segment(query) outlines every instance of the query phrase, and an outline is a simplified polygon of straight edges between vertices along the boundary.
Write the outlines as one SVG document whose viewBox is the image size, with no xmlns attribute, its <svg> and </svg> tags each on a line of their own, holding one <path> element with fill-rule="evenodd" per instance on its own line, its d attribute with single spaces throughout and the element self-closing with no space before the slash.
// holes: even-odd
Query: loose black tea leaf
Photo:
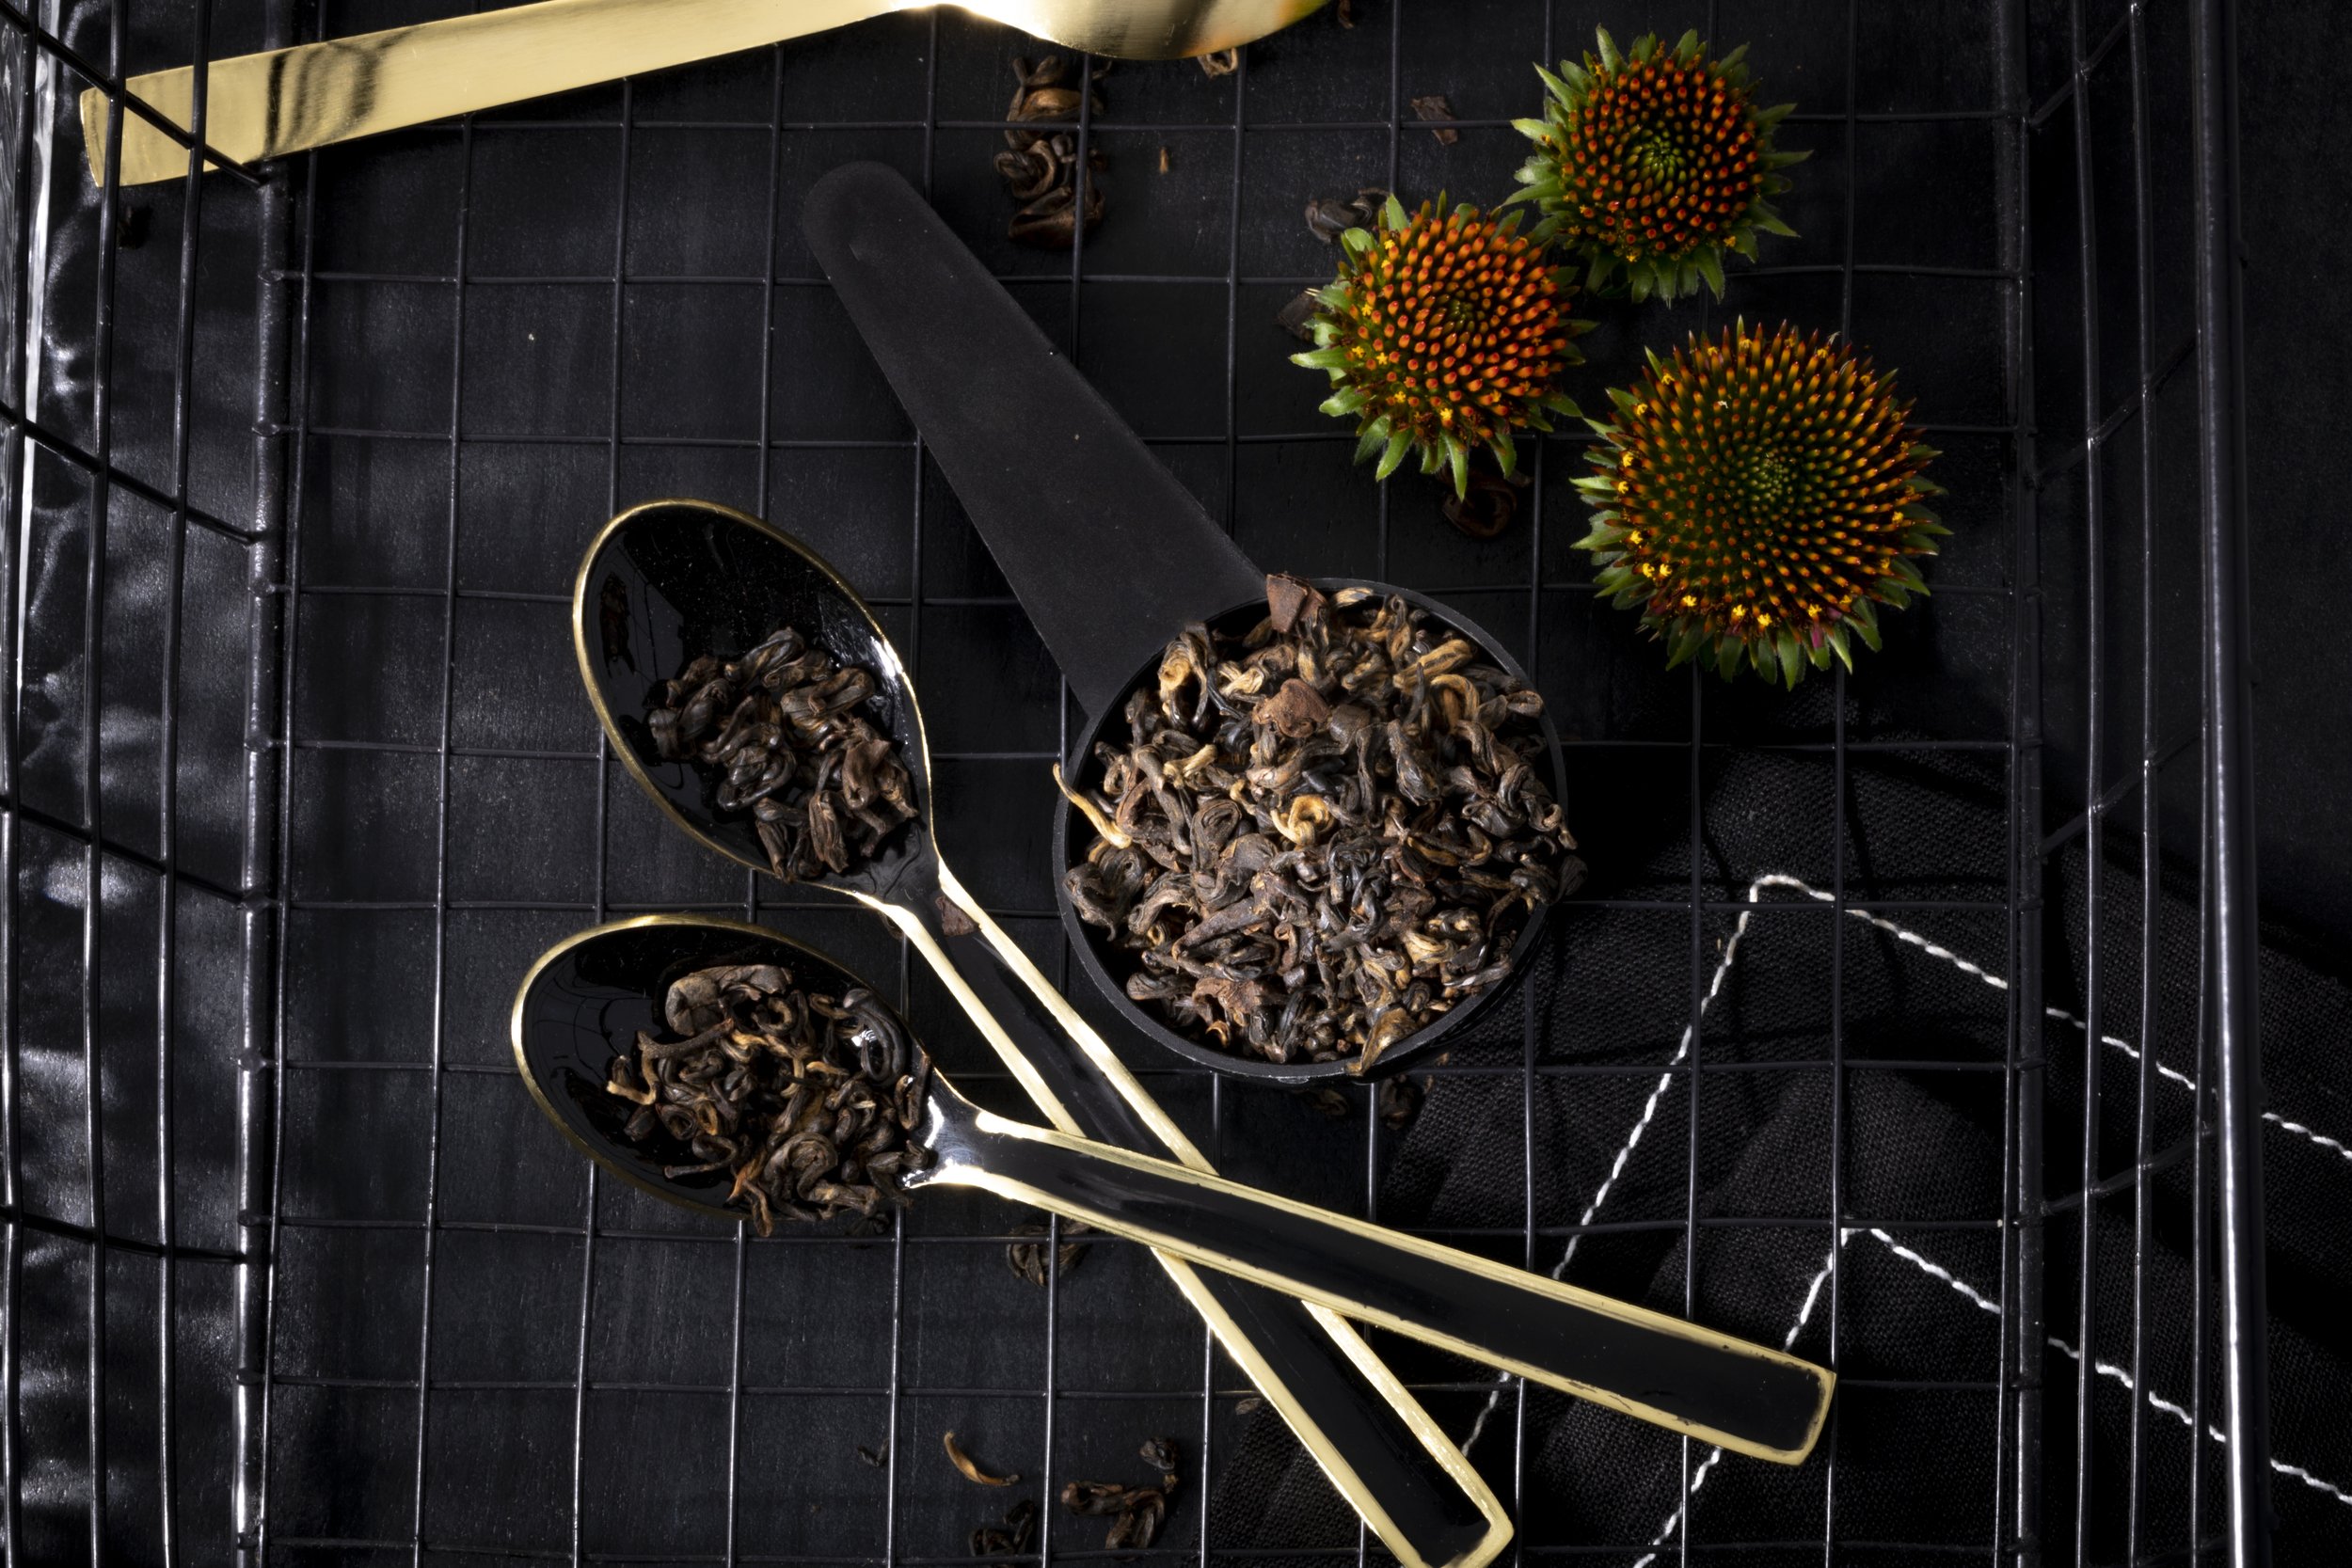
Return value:
<svg viewBox="0 0 2352 1568">
<path fill-rule="evenodd" d="M 1065 1484 L 1059 1497 L 1065 1510 L 1074 1515 L 1113 1518 L 1104 1542 L 1105 1550 L 1143 1549 L 1152 1546 L 1164 1524 L 1168 1506 L 1179 1484 L 1177 1446 L 1171 1437 L 1149 1438 L 1138 1450 L 1143 1460 L 1160 1472 L 1160 1484 L 1125 1485 L 1114 1482 L 1073 1481 Z"/>
<path fill-rule="evenodd" d="M 1306 1085 L 1294 1091 L 1298 1100 L 1317 1114 L 1332 1121 L 1345 1121 L 1352 1116 L 1352 1104 L 1347 1094 L 1337 1086 L 1327 1083 Z"/>
<path fill-rule="evenodd" d="M 1118 1513 L 1127 1506 L 1134 1489 L 1119 1483 L 1073 1481 L 1066 1483 L 1061 1493 L 1061 1501 L 1066 1511 L 1079 1516 L 1108 1516 Z"/>
<path fill-rule="evenodd" d="M 1456 118 L 1446 97 L 1440 93 L 1411 98 L 1410 105 L 1422 121 L 1452 121 Z M 1442 145 L 1454 145 L 1459 141 L 1458 132 L 1441 125 L 1433 129 L 1433 135 Z"/>
<path fill-rule="evenodd" d="M 1034 1499 L 1022 1499 L 1006 1513 L 1002 1527 L 985 1526 L 975 1528 L 969 1535 L 969 1554 L 977 1557 L 1015 1555 L 1026 1552 L 1034 1539 L 1039 1510 Z"/>
<path fill-rule="evenodd" d="M 1007 113 L 1006 150 L 995 154 L 993 166 L 1018 205 L 1008 236 L 1018 243 L 1052 249 L 1071 249 L 1081 226 L 1089 232 L 1101 219 L 1105 200 L 1096 178 L 1108 163 L 1099 145 L 1091 146 L 1081 160 L 1076 134 L 1067 131 L 1031 131 L 1029 123 L 1067 122 L 1078 118 L 1082 90 L 1093 112 L 1103 111 L 1103 97 L 1090 86 L 1070 86 L 1064 57 L 1049 55 L 1034 64 L 1021 57 L 1012 62 L 1017 84 Z M 1090 82 L 1098 82 L 1110 69 L 1107 60 L 1091 74 Z"/>
<path fill-rule="evenodd" d="M 1044 1260 L 1045 1248 L 1042 1241 L 1025 1240 L 1009 1243 L 1005 1252 L 1009 1267 L 1018 1276 L 1042 1289 L 1049 1280 Z M 1061 1227 L 1063 1239 L 1055 1249 L 1055 1275 L 1065 1276 L 1073 1270 L 1088 1250 L 1085 1243 L 1069 1238 L 1092 1234 L 1090 1227 L 1079 1221 L 1063 1221 Z M 1043 1238 L 1050 1229 L 1044 1223 L 1031 1222 L 1012 1227 L 1015 1236 Z"/>
<path fill-rule="evenodd" d="M 889 1446 L 887 1441 L 878 1449 L 870 1449 L 863 1444 L 854 1446 L 859 1460 L 872 1467 L 882 1468 L 887 1465 Z"/>
<path fill-rule="evenodd" d="M 1515 518 L 1521 492 L 1530 483 L 1523 471 L 1506 478 L 1489 453 L 1483 452 L 1472 459 L 1465 494 L 1447 493 L 1440 501 L 1440 512 L 1448 522 L 1469 537 L 1484 539 L 1499 536 Z"/>
<path fill-rule="evenodd" d="M 713 805 L 722 814 L 750 813 L 774 875 L 787 881 L 843 872 L 871 857 L 915 814 L 910 776 L 892 741 L 861 711 L 878 689 L 873 673 L 860 666 L 845 664 L 787 626 L 738 659 L 698 657 L 675 678 L 658 686 L 647 721 L 660 757 L 709 768 L 719 779 Z"/>
<path fill-rule="evenodd" d="M 1321 308 L 1315 290 L 1306 290 L 1283 307 L 1275 319 L 1278 325 L 1302 341 L 1312 342 L 1314 336 L 1311 324 Z"/>
<path fill-rule="evenodd" d="M 668 1147 L 688 1156 L 662 1167 L 669 1178 L 724 1171 L 733 1178 L 725 1201 L 747 1212 L 760 1235 L 770 1235 L 777 1220 L 813 1221 L 849 1214 L 875 1220 L 888 1204 L 903 1203 L 902 1175 L 930 1167 L 935 1156 L 911 1135 L 924 1117 L 930 1060 L 870 992 L 855 988 L 836 998 L 801 989 L 782 965 L 760 964 L 704 969 L 675 980 L 665 996 L 666 1040 L 641 1030 L 631 1052 L 615 1055 L 609 1068 L 607 1092 L 635 1104 L 622 1135 L 648 1150 Z"/>
<path fill-rule="evenodd" d="M 1359 189 L 1353 199 L 1337 197 L 1318 197 L 1310 198 L 1306 208 L 1306 221 L 1311 232 L 1327 245 L 1332 244 L 1348 229 L 1369 225 L 1380 212 L 1390 194 L 1385 188 L 1367 187 Z"/>
<path fill-rule="evenodd" d="M 1403 1074 L 1380 1081 L 1377 1086 L 1376 1098 L 1377 1115 L 1383 1126 L 1391 1132 L 1402 1132 L 1407 1129 L 1420 1110 L 1425 1091 L 1419 1082 Z"/>
<path fill-rule="evenodd" d="M 1327 245 L 1335 243 L 1340 235 L 1347 230 L 1358 226 L 1358 219 L 1352 209 L 1338 198 L 1324 197 L 1311 198 L 1307 205 L 1305 214 L 1309 230 L 1319 240 Z"/>
<path fill-rule="evenodd" d="M 1173 1438 L 1162 1436 L 1147 1439 L 1138 1451 L 1144 1462 L 1162 1472 L 1161 1490 L 1172 1498 L 1180 1483 L 1177 1472 L 1179 1462 L 1177 1446 Z"/>
<path fill-rule="evenodd" d="M 943 1447 L 949 1460 L 966 1479 L 979 1484 L 993 1487 L 1011 1486 L 1021 1479 L 1018 1473 L 996 1476 L 984 1471 L 960 1445 L 953 1431 L 943 1433 Z"/>
<path fill-rule="evenodd" d="M 1278 1062 L 1348 1060 L 1357 1069 L 1508 974 L 1511 946 L 1532 909 L 1571 892 L 1582 877 L 1562 810 L 1539 777 L 1541 697 L 1483 657 L 1477 644 L 1403 601 L 1351 588 L 1330 599 L 1297 578 L 1269 578 L 1269 616 L 1242 637 L 1214 636 L 1196 623 L 1168 645 L 1156 676 L 1127 701 L 1125 741 L 1097 743 L 1097 790 L 1081 794 L 1097 832 L 1085 859 L 1064 876 L 1074 911 L 1136 960 L 1125 992 L 1204 1045 Z"/>
<path fill-rule="evenodd" d="M 1340 27 L 1352 29 L 1357 24 L 1354 0 L 1336 0 L 1334 12 Z"/>
<path fill-rule="evenodd" d="M 1153 1544 L 1165 1521 L 1167 1499 L 1156 1488 L 1138 1488 L 1133 1490 L 1131 1503 L 1114 1521 L 1105 1536 L 1104 1548 L 1112 1551 L 1148 1548 Z"/>
</svg>

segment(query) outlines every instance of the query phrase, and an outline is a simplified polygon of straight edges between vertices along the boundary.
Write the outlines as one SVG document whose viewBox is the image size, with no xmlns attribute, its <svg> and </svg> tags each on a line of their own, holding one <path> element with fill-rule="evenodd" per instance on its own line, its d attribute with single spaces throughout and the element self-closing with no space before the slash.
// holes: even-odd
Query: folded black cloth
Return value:
<svg viewBox="0 0 2352 1568">
<path fill-rule="evenodd" d="M 1425 1102 L 1385 1173 L 1380 1216 L 1404 1227 L 1515 1227 L 1534 1204 L 1534 1265 L 1577 1283 L 1825 1360 L 1835 1334 L 1841 1386 L 1820 1450 L 1794 1469 L 1724 1455 L 1559 1395 L 1487 1382 L 1481 1369 L 1389 1338 L 1380 1347 L 1411 1380 L 1483 1390 L 1430 1401 L 1518 1514 L 1524 1544 L 1579 1548 L 1578 1561 L 1643 1564 L 1693 1545 L 1746 1544 L 1740 1561 L 1820 1560 L 1820 1541 L 1992 1550 L 2015 1531 L 2000 1380 L 2040 1381 L 2041 1536 L 2071 1552 L 2078 1511 L 2092 1558 L 2183 1547 L 2219 1519 L 2219 1407 L 2211 1333 L 2196 1360 L 2192 1133 L 2199 970 L 2193 882 L 2141 893 L 2137 841 L 2110 829 L 2094 872 L 2083 840 L 2060 848 L 2045 871 L 2042 1051 L 2042 1187 L 2053 1197 L 2080 1191 L 2088 1131 L 2106 1194 L 2090 1226 L 2092 1397 L 2087 1424 L 2075 1418 L 2082 1335 L 2083 1205 L 2061 1201 L 2043 1219 L 2040 1322 L 2027 1336 L 2002 1240 L 2010 947 L 2007 825 L 1998 752 L 1850 752 L 1841 807 L 1827 758 L 1799 752 L 1723 752 L 1701 778 L 1707 830 L 1693 868 L 1682 754 L 1661 750 L 1657 776 L 1618 775 L 1585 811 L 1613 824 L 1582 905 L 1559 911 L 1518 1008 L 1504 1008 L 1429 1075 Z M 2274 1480 L 2280 1562 L 2338 1561 L 2352 1531 L 2352 1332 L 2332 1305 L 2352 1282 L 2352 1255 L 2329 1244 L 2352 1212 L 2352 1109 L 2334 1059 L 2352 1033 L 2352 989 L 2282 934 L 2263 954 Z M 1301 1563 L 1356 1544 L 1355 1521 L 1267 1412 L 1228 1455 L 1210 1502 L 1211 1544 L 1297 1549 Z M 2143 1238 L 2129 1177 L 2138 1151 L 2143 1076 L 2153 1177 Z M 1848 898 L 1898 907 L 1840 915 L 1826 900 L 1840 879 Z M 1738 909 L 1692 920 L 1692 887 Z M 2101 1117 L 2086 1127 L 2084 1085 L 2095 1071 Z M 2084 917 L 2094 895 L 2102 913 L 2095 950 Z"/>
</svg>

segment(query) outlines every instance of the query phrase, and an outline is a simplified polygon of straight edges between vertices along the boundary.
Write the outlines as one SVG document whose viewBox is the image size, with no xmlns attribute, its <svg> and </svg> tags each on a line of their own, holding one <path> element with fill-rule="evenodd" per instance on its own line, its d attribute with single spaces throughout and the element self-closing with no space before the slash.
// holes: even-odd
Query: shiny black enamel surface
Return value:
<svg viewBox="0 0 2352 1568">
<path fill-rule="evenodd" d="M 875 674 L 877 690 L 866 710 L 880 730 L 896 739 L 922 816 L 898 832 L 880 856 L 823 883 L 882 894 L 927 859 L 930 782 L 920 719 L 897 653 L 863 602 L 817 557 L 755 519 L 711 503 L 681 500 L 651 503 L 622 515 L 582 565 L 575 630 L 584 677 L 609 716 L 615 746 L 625 747 L 663 802 L 695 836 L 739 862 L 764 871 L 768 864 L 749 812 L 723 813 L 715 808 L 716 781 L 710 768 L 660 758 L 645 721 L 654 689 L 703 653 L 730 657 L 750 650 L 777 628 L 789 624 L 845 663 L 860 664 Z"/>
<path fill-rule="evenodd" d="M 1106 932 L 1079 919 L 1057 875 L 1055 890 L 1064 927 L 1082 968 L 1138 1032 L 1191 1061 L 1229 1073 L 1288 1085 L 1351 1075 L 1349 1062 L 1279 1064 L 1224 1052 L 1187 1037 L 1127 997 L 1123 983 L 1139 966 L 1136 957 L 1113 945 Z M 1401 1069 L 1440 1048 L 1515 990 L 1534 952 L 1549 909 L 1537 907 L 1513 944 L 1511 974 L 1388 1050 L 1366 1076 L 1377 1078 Z M 1515 658 L 1480 626 L 1426 595 L 1400 587 L 1359 578 L 1315 579 L 1327 594 L 1350 587 L 1365 587 L 1385 597 L 1394 594 L 1476 643 L 1486 659 L 1518 680 L 1532 685 Z M 1125 734 L 1125 694 L 1155 681 L 1161 656 L 1156 651 L 1127 683 L 1118 703 L 1091 716 L 1068 765 L 1073 784 L 1098 789 L 1103 771 L 1093 753 L 1098 740 Z M 1081 862 L 1095 836 L 1082 814 L 1063 800 L 1057 808 L 1055 837 L 1056 863 L 1065 869 Z M 1544 749 L 1537 762 L 1555 798 L 1567 804 L 1562 751 L 1555 724 L 1547 711 L 1539 720 Z M 1262 596 L 1236 606 L 1210 622 L 1213 630 L 1229 633 L 1244 632 L 1264 617 L 1267 609 Z M 1181 627 L 1170 625 L 1166 634 L 1172 637 Z"/>
<path fill-rule="evenodd" d="M 946 1162 L 974 1165 L 1037 1192 L 1047 1206 L 1097 1213 L 1137 1234 L 1187 1243 L 1402 1320 L 1404 1323 L 1456 1338 L 1740 1440 L 1776 1450 L 1798 1451 L 1808 1444 L 1826 1394 L 1822 1374 L 1814 1369 L 1719 1343 L 1700 1330 L 1673 1331 L 1527 1289 L 1536 1276 L 1515 1273 L 1502 1276 L 1404 1249 L 1381 1237 L 1335 1228 L 1314 1215 L 1264 1205 L 1243 1192 L 1200 1186 L 1169 1174 L 1116 1164 L 1063 1148 L 970 1128 L 952 1117 L 936 1141 Z"/>
<path fill-rule="evenodd" d="M 745 1217 L 742 1211 L 723 1207 L 728 1179 L 719 1171 L 672 1179 L 662 1173 L 663 1156 L 623 1141 L 620 1132 L 633 1106 L 604 1089 L 612 1057 L 631 1048 L 638 1031 L 665 1032 L 660 1003 L 671 983 L 690 972 L 713 965 L 772 962 L 785 966 L 800 982 L 839 993 L 865 984 L 832 961 L 779 935 L 728 924 L 667 918 L 583 933 L 544 958 L 518 993 L 512 1024 L 516 1060 L 534 1099 L 576 1146 L 628 1180 L 674 1203 L 733 1221 Z"/>
</svg>

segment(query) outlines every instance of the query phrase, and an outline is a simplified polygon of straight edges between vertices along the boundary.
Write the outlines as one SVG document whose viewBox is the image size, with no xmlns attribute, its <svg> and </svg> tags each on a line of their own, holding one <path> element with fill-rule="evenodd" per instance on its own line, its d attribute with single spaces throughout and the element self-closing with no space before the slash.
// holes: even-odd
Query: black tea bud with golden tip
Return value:
<svg viewBox="0 0 2352 1568">
<path fill-rule="evenodd" d="M 1696 335 L 1668 361 L 1650 355 L 1647 373 L 1629 389 L 1612 389 L 1615 419 L 1588 421 L 1604 439 L 1591 451 L 1595 473 L 1575 481 L 1595 511 L 1594 528 L 1576 546 L 1592 552 L 1600 589 L 1620 608 L 1641 607 L 1641 627 L 1670 644 L 1669 668 L 1694 657 L 1710 659 L 1727 678 L 1744 662 L 1793 689 L 1808 666 L 1826 670 L 1833 656 L 1851 670 L 1850 633 L 1873 650 L 1881 646 L 1876 606 L 1902 607 L 1926 590 L 1914 558 L 1934 555 L 1947 530 L 1921 500 L 1942 491 L 1921 472 L 1934 453 L 1908 422 L 1911 405 L 1896 399 L 1892 380 L 1837 340 L 1783 325 L 1770 333 L 1740 324 L 1714 339 Z"/>
<path fill-rule="evenodd" d="M 1670 49 L 1645 35 L 1622 54 L 1605 29 L 1597 33 L 1598 55 L 1561 63 L 1558 75 L 1537 67 L 1548 92 L 1544 117 L 1513 122 L 1536 147 L 1516 176 L 1523 187 L 1509 201 L 1534 201 L 1542 216 L 1534 235 L 1559 244 L 1587 262 L 1586 288 L 1602 289 L 1621 268 L 1632 300 L 1694 293 L 1702 280 L 1721 298 L 1726 250 L 1755 261 L 1757 230 L 1794 237 L 1768 198 L 1790 188 L 1778 170 L 1809 155 L 1772 148 L 1773 130 L 1794 105 L 1757 109 L 1741 46 L 1718 60 L 1710 57 L 1693 31 Z"/>
<path fill-rule="evenodd" d="M 1580 409 L 1554 386 L 1561 370 L 1582 360 L 1570 341 L 1590 326 L 1567 316 L 1576 287 L 1548 261 L 1544 245 L 1518 233 L 1518 214 L 1497 220 L 1466 204 L 1443 214 L 1429 203 L 1411 215 L 1391 196 L 1376 228 L 1352 228 L 1340 236 L 1341 275 L 1315 295 L 1321 309 L 1311 324 L 1317 348 L 1293 356 L 1295 363 L 1327 372 L 1336 387 L 1321 411 L 1358 421 L 1359 462 L 1377 454 L 1376 478 L 1386 480 L 1410 451 L 1419 453 L 1422 473 L 1449 469 L 1457 495 L 1467 493 L 1470 454 L 1482 447 L 1492 451 L 1506 475 L 1516 468 L 1516 431 L 1550 432 L 1549 415 L 1580 416 Z"/>
</svg>

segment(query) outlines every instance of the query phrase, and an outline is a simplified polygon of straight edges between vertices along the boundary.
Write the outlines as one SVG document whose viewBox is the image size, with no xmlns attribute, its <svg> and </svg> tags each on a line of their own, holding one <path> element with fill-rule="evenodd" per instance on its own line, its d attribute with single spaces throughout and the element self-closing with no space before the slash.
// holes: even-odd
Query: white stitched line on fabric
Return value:
<svg viewBox="0 0 2352 1568">
<path fill-rule="evenodd" d="M 1614 1157 L 1609 1174 L 1599 1185 L 1579 1220 L 1580 1233 L 1571 1236 L 1558 1262 L 1549 1271 L 1550 1278 L 1560 1279 L 1575 1255 L 1581 1237 L 1581 1227 L 1591 1224 L 1645 1134 L 1675 1076 L 1675 1070 L 1691 1051 L 1696 1022 L 1687 1023 L 1677 1047 L 1650 1093 L 1638 1118 Z M 1700 1021 L 1719 994 L 1748 927 L 1749 912 L 1742 911 L 1725 946 L 1698 1008 Z M 1465 1456 L 1479 1439 L 1499 1404 L 1505 1386 L 1512 1381 L 1511 1374 L 1502 1374 L 1459 1447 Z M 1768 879 L 1760 879 L 1748 890 L 1751 906 L 1759 902 L 1758 893 Z"/>
<path fill-rule="evenodd" d="M 1999 1305 L 1923 1255 L 1897 1242 L 1883 1228 L 1870 1227 L 1867 1232 L 1899 1257 L 1943 1281 L 1985 1311 L 1996 1316 L 2000 1314 Z"/>
<path fill-rule="evenodd" d="M 1999 990 L 2008 990 L 2008 981 L 1920 935 L 1865 911 L 1849 909 L 1845 912 L 1941 959 Z M 2273 1111 L 2265 1110 L 2261 1118 L 2335 1153 L 2352 1163 L 2352 1147 Z M 1754 902 L 1756 890 L 1767 885 L 1796 890 L 1820 902 L 1834 902 L 1835 894 L 1815 888 L 1796 878 L 1783 874 L 1766 874 L 1750 886 L 1750 902 Z M 2158 1062 L 2153 1069 L 2159 1076 L 2184 1088 L 2195 1089 L 2195 1080 L 2177 1069 Z M 2045 1006 L 2045 1015 L 2088 1033 L 2087 1021 L 2062 1008 Z M 2140 1053 L 2133 1044 L 2112 1035 L 2101 1034 L 2100 1040 L 2137 1062 Z"/>
<path fill-rule="evenodd" d="M 1592 1223 L 1645 1132 L 1692 1043 L 1696 1023 L 1687 1024 L 1676 1050 L 1603 1180 L 1579 1219 L 1579 1233 L 1571 1237 L 1549 1275 L 1558 1280 L 1575 1256 L 1583 1227 Z M 1760 905 L 1760 893 L 1768 887 L 1793 890 L 1820 902 L 1836 902 L 1836 895 L 1789 874 L 1767 873 L 1756 877 L 1746 891 L 1750 910 L 1741 911 L 1700 1004 L 1699 1021 L 1717 998 L 1747 932 L 1753 908 Z M 1845 912 L 1978 978 L 1994 989 L 2008 990 L 2008 981 L 1928 938 L 1865 911 L 1849 909 Z M 2266 1109 L 2262 1118 L 2352 1161 L 2352 1147 Z M 1484 1433 L 1512 1376 L 1502 1375 L 1459 1448 L 1466 1456 Z M 1879 1232 L 1880 1240 L 1942 1277 L 1991 1311 L 1999 1310 L 1960 1282 Z M 2159 1062 L 2154 1071 L 2179 1085 L 2194 1089 L 2195 1080 Z M 2137 1062 L 2140 1053 L 2131 1043 L 2104 1033 L 2100 1040 Z M 2046 1015 L 2089 1032 L 2087 1022 L 2062 1009 L 2045 1006 Z M 2327 1482 L 2312 1480 L 2312 1483 L 2333 1491 Z"/>
<path fill-rule="evenodd" d="M 1971 1286 L 1915 1250 L 1895 1242 L 1884 1230 L 1873 1227 L 1867 1232 L 1896 1254 L 1943 1282 L 1985 1311 L 1999 1316 L 1999 1307 Z M 2352 1505 L 2352 1493 L 2300 1467 L 2273 1457 L 2270 1461 L 2272 1468 L 2332 1497 L 2344 1504 Z M 2193 1423 L 2187 1410 L 2150 1390 L 2142 1394 L 2151 1406 L 2174 1418 L 2186 1427 Z M 2095 1374 L 2111 1378 L 2128 1390 L 2136 1388 L 2128 1371 L 2113 1363 L 2099 1361 L 2094 1362 Z M 2079 1364 L 2080 1351 L 2053 1334 L 2047 1343 Z M 2227 1442 L 2220 1428 L 2208 1424 L 2207 1434 L 2216 1443 Z"/>
<path fill-rule="evenodd" d="M 1694 1472 L 1686 1500 L 1677 1506 L 1660 1533 L 1651 1544 L 1653 1547 L 1662 1546 L 1680 1525 L 1691 1497 L 1694 1497 L 1711 1470 L 1723 1456 L 1724 1449 L 1714 1446 Z M 1812 1278 L 1796 1320 L 1783 1340 L 1782 1350 L 1790 1350 L 1808 1322 L 1817 1304 L 1823 1285 L 1834 1270 L 1834 1254 L 1826 1255 L 1824 1263 Z M 1635 1561 L 1631 1568 L 1647 1568 L 1659 1555 L 1654 1550 Z"/>
</svg>

